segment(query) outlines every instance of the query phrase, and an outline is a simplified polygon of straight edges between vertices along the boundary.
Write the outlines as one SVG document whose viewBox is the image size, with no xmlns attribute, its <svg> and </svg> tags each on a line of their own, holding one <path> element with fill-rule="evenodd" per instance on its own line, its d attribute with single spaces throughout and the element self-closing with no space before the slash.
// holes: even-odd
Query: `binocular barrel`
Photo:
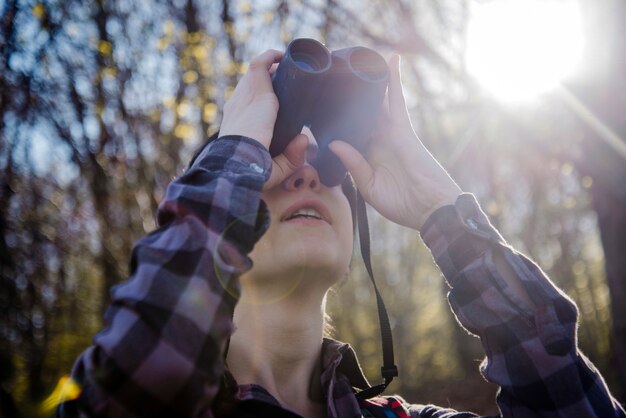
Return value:
<svg viewBox="0 0 626 418">
<path fill-rule="evenodd" d="M 388 68 L 384 59 L 373 50 L 362 47 L 347 48 L 331 52 L 322 44 L 312 39 L 296 39 L 289 44 L 272 80 L 274 90 L 279 100 L 279 108 L 270 150 L 272 156 L 280 154 L 294 137 L 301 132 L 304 126 L 308 126 L 315 137 L 318 147 L 317 155 L 311 163 L 317 169 L 321 182 L 328 186 L 340 184 L 346 176 L 346 168 L 328 147 L 329 142 L 339 139 L 350 143 L 361 152 L 365 153 L 382 104 L 388 80 Z"/>
</svg>

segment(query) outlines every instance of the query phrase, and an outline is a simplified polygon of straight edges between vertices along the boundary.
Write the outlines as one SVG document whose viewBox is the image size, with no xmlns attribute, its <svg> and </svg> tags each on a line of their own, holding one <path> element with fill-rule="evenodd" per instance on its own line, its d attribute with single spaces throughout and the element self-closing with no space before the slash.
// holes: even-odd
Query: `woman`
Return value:
<svg viewBox="0 0 626 418">
<path fill-rule="evenodd" d="M 334 417 L 383 416 L 441 417 L 475 416 L 430 406 L 410 405 L 397 397 L 358 401 L 354 389 L 368 386 L 349 346 L 323 338 L 325 295 L 330 288 L 348 273 L 353 243 L 352 209 L 340 186 L 328 187 L 320 183 L 316 170 L 307 163 L 308 139 L 298 134 L 282 154 L 271 160 L 268 152 L 278 107 L 269 76 L 282 53 L 270 50 L 255 58 L 226 105 L 219 136 L 202 150 L 187 172 L 170 185 L 158 213 L 160 228 L 138 242 L 132 256 L 130 280 L 112 290 L 113 302 L 107 314 L 108 327 L 94 338 L 94 345 L 78 359 L 72 376 L 83 388 L 80 397 L 59 407 L 59 416 Z M 624 411 L 611 396 L 601 377 L 576 348 L 576 306 L 531 262 L 511 249 L 488 221 L 473 197 L 464 193 L 423 146 L 411 127 L 401 87 L 398 55 L 390 60 L 390 81 L 385 108 L 366 159 L 346 142 L 336 141 L 330 146 L 348 169 L 366 201 L 389 220 L 420 231 L 451 286 L 450 301 L 457 316 L 466 328 L 481 337 L 488 356 L 482 373 L 501 387 L 497 402 L 503 416 L 624 417 Z"/>
</svg>

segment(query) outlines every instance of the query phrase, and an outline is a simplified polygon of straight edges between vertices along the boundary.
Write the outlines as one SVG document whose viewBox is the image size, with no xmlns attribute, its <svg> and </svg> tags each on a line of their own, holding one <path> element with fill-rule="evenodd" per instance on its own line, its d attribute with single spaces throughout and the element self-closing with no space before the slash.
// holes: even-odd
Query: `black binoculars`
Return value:
<svg viewBox="0 0 626 418">
<path fill-rule="evenodd" d="M 291 41 L 272 79 L 273 89 L 279 100 L 279 109 L 270 147 L 270 155 L 275 156 L 281 153 L 292 139 L 306 126 L 312 131 L 318 146 L 317 154 L 311 163 L 318 172 L 321 182 L 328 186 L 340 185 L 346 175 L 346 168 L 327 145 L 334 140 L 347 141 L 363 154 L 367 151 L 371 135 L 377 121 L 387 86 L 389 74 L 386 62 L 376 51 L 363 47 L 351 47 L 330 52 L 325 46 L 316 40 L 303 38 Z"/>
</svg>

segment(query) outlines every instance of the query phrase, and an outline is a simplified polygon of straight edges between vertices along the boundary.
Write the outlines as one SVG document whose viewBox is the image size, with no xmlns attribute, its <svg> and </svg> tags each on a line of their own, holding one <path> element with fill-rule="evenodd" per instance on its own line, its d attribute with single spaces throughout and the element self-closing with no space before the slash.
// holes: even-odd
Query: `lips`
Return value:
<svg viewBox="0 0 626 418">
<path fill-rule="evenodd" d="M 332 219 L 328 210 L 324 204 L 317 200 L 311 199 L 304 200 L 300 200 L 287 208 L 281 217 L 281 222 L 299 218 L 310 219 L 315 219 L 331 223 Z"/>
</svg>

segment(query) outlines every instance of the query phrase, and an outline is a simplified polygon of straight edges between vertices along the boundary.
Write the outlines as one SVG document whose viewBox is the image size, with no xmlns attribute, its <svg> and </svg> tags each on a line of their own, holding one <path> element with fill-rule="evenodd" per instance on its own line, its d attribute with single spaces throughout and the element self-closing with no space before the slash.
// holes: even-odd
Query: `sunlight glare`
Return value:
<svg viewBox="0 0 626 418">
<path fill-rule="evenodd" d="M 579 63 L 582 49 L 582 29 L 578 3 L 574 0 L 494 0 L 480 4 L 472 2 L 472 15 L 468 27 L 467 65 L 468 71 L 487 89 L 495 96 L 504 101 L 515 101 L 531 99 L 557 86 L 559 82 L 572 73 Z"/>
</svg>

